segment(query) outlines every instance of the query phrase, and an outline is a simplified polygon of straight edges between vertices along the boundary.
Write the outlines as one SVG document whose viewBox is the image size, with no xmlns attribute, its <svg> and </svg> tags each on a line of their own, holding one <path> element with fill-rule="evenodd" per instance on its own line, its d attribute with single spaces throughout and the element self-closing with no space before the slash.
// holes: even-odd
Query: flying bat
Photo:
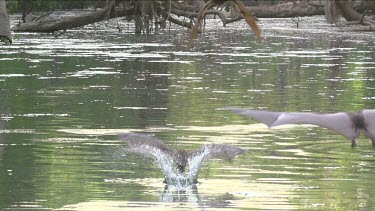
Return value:
<svg viewBox="0 0 375 211">
<path fill-rule="evenodd" d="M 355 113 L 349 112 L 330 113 L 326 114 L 307 112 L 274 112 L 259 110 L 251 110 L 232 107 L 228 107 L 228 109 L 242 115 L 250 117 L 261 122 L 269 127 L 288 124 L 310 124 L 320 126 L 336 132 L 350 139 L 352 143 L 352 147 L 357 147 L 356 140 L 360 134 L 361 130 L 372 142 L 372 146 L 375 146 L 375 109 L 371 110 L 363 110 Z"/>
<path fill-rule="evenodd" d="M 186 150 L 173 150 L 163 143 L 163 141 L 155 137 L 136 133 L 123 133 L 118 135 L 119 139 L 126 141 L 130 151 L 147 157 L 152 157 L 162 169 L 168 184 L 168 180 L 173 174 L 182 176 L 186 173 L 186 167 L 189 166 L 188 179 L 191 183 L 196 183 L 199 172 L 202 162 L 211 159 L 222 159 L 228 161 L 233 160 L 236 156 L 247 152 L 247 149 L 243 149 L 238 147 L 221 144 L 210 144 L 204 145 L 196 151 L 190 152 Z"/>
</svg>

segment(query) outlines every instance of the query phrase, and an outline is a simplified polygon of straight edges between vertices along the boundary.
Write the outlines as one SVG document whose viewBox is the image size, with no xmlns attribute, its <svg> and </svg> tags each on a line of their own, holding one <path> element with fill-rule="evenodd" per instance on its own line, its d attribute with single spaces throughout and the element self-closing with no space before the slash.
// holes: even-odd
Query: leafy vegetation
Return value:
<svg viewBox="0 0 375 211">
<path fill-rule="evenodd" d="M 0 44 L 4 44 L 7 45 L 11 44 L 10 40 L 6 37 L 0 36 Z"/>
<path fill-rule="evenodd" d="M 8 1 L 7 2 L 7 7 L 9 12 L 12 13 L 17 13 L 24 12 L 30 10 L 35 11 L 33 12 L 44 11 L 48 11 L 60 9 L 82 9 L 89 6 L 94 4 L 97 1 L 89 0 L 62 0 L 64 1 L 58 0 L 10 0 Z"/>
</svg>

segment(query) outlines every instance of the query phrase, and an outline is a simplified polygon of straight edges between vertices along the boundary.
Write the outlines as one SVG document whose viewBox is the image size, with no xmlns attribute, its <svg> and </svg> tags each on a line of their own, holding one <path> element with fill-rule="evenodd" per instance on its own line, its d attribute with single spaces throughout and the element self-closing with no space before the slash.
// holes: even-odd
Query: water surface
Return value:
<svg viewBox="0 0 375 211">
<path fill-rule="evenodd" d="M 232 106 L 279 111 L 304 111 L 325 112 L 354 111 L 375 107 L 375 55 L 374 34 L 342 32 L 324 23 L 323 17 L 301 18 L 300 29 L 289 19 L 261 19 L 260 24 L 264 39 L 260 44 L 244 23 L 222 28 L 218 20 L 210 20 L 204 35 L 192 49 L 187 48 L 189 33 L 177 26 L 153 35 L 133 36 L 131 23 L 123 23 L 124 31 L 119 33 L 112 22 L 71 30 L 57 38 L 52 34 L 18 33 L 12 46 L 0 46 L 0 91 L 2 100 L 0 106 L 0 209 L 55 210 L 194 209 L 217 210 L 221 209 L 314 210 L 374 210 L 375 197 L 373 176 L 375 172 L 375 151 L 365 137 L 359 137 L 357 149 L 351 149 L 349 140 L 328 130 L 312 126 L 285 126 L 270 130 L 264 125 L 222 109 L 226 106 Z M 125 144 L 117 139 L 116 133 L 129 131 L 153 134 L 174 148 L 192 150 L 208 143 L 229 144 L 249 149 L 249 153 L 240 156 L 231 163 L 216 160 L 204 163 L 196 188 L 179 189 L 164 186 L 162 173 L 152 160 L 127 152 Z"/>
</svg>

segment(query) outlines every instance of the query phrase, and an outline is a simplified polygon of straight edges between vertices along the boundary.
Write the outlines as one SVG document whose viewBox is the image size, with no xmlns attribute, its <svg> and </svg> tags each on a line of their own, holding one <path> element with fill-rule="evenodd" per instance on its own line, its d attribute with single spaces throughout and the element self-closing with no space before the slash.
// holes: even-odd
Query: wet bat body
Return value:
<svg viewBox="0 0 375 211">
<path fill-rule="evenodd" d="M 308 112 L 274 112 L 258 110 L 253 110 L 230 107 L 228 109 L 242 115 L 248 116 L 265 124 L 269 127 L 288 124 L 310 124 L 320 126 L 336 132 L 343 135 L 352 141 L 352 147 L 356 147 L 356 140 L 360 134 L 361 130 L 372 141 L 372 145 L 375 146 L 375 110 L 363 110 L 356 113 L 346 112 L 324 114 Z"/>
<path fill-rule="evenodd" d="M 240 154 L 246 153 L 248 150 L 237 147 L 228 145 L 220 144 L 210 144 L 204 145 L 196 151 L 190 152 L 183 150 L 179 150 L 179 151 L 171 149 L 166 145 L 158 138 L 142 134 L 134 133 L 124 133 L 118 135 L 119 139 L 126 141 L 128 145 L 130 151 L 139 154 L 143 155 L 147 157 L 151 157 L 158 161 L 159 163 L 162 162 L 161 166 L 166 163 L 173 167 L 175 171 L 179 174 L 185 173 L 187 165 L 190 167 L 194 164 L 196 168 L 192 170 L 191 168 L 189 173 L 192 177 L 193 182 L 197 182 L 196 181 L 200 168 L 201 162 L 211 159 L 216 158 L 225 160 L 230 161 Z"/>
</svg>

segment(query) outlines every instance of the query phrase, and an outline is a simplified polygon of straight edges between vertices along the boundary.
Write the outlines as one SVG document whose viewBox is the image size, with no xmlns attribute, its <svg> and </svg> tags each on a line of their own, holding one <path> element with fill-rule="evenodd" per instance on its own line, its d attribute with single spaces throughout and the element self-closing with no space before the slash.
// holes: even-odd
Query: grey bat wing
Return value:
<svg viewBox="0 0 375 211">
<path fill-rule="evenodd" d="M 269 127 L 288 124 L 310 124 L 315 125 L 326 128 L 341 134 L 348 138 L 352 140 L 356 136 L 355 130 L 355 126 L 353 122 L 348 114 L 344 112 L 329 114 L 323 114 L 304 112 L 274 112 L 253 110 L 234 108 L 227 108 L 239 114 L 251 117 L 265 124 Z"/>
<path fill-rule="evenodd" d="M 282 113 L 283 112 L 271 112 L 259 110 L 254 110 L 244 109 L 232 107 L 227 107 L 227 109 L 232 111 L 238 114 L 250 117 L 260 122 L 261 122 L 269 127 L 273 126 L 272 125 L 278 118 Z"/>
<path fill-rule="evenodd" d="M 219 144 L 208 144 L 201 147 L 201 148 L 194 152 L 189 155 L 189 159 L 190 159 L 197 156 L 204 156 L 203 160 L 216 159 L 214 158 L 221 159 L 228 161 L 232 161 L 236 156 L 247 152 L 249 150 L 229 145 Z"/>
<path fill-rule="evenodd" d="M 155 158 L 155 153 L 159 152 L 171 156 L 174 154 L 174 151 L 168 148 L 168 146 L 164 144 L 162 140 L 158 139 L 158 138 L 147 135 L 135 133 L 120 133 L 122 134 L 118 134 L 119 139 L 126 141 L 128 145 L 130 150 L 132 151 L 140 154 L 154 156 Z"/>
<path fill-rule="evenodd" d="M 365 126 L 365 127 L 370 138 L 374 140 L 375 138 L 375 110 L 363 110 L 362 113 L 364 118 Z"/>
</svg>

